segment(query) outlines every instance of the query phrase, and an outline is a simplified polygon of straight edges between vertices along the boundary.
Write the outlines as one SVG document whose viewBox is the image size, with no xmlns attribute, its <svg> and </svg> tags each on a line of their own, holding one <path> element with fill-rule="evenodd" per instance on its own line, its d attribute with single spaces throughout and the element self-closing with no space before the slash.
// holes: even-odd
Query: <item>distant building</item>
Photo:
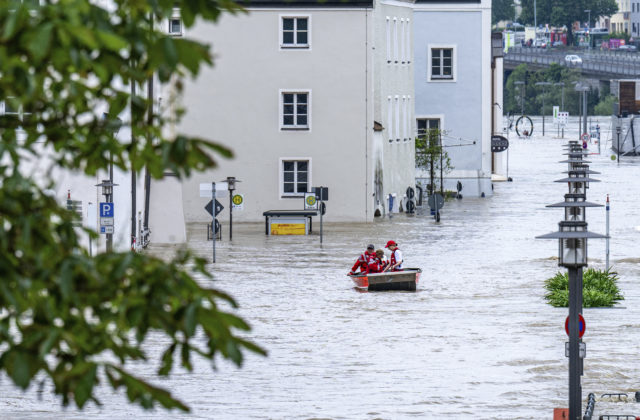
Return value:
<svg viewBox="0 0 640 420">
<path fill-rule="evenodd" d="M 632 0 L 616 0 L 618 7 L 618 12 L 610 17 L 609 22 L 609 26 L 608 28 L 610 32 L 623 33 L 629 33 L 631 29 L 631 23 L 630 19 L 631 9 L 631 4 Z"/>
<path fill-rule="evenodd" d="M 186 82 L 183 104 L 187 112 L 179 127 L 181 131 L 215 140 L 231 148 L 236 156 L 232 160 L 219 159 L 219 168 L 195 175 L 183 184 L 184 214 L 188 221 L 210 220 L 203 207 L 207 200 L 199 197 L 198 184 L 234 176 L 241 181 L 236 192 L 244 194 L 244 211 L 234 213 L 234 221 L 261 221 L 266 210 L 302 209 L 304 193 L 318 186 L 329 187 L 326 220 L 366 222 L 373 220 L 374 215 L 398 210 L 407 187 L 415 186 L 414 170 L 413 113 L 412 3 L 400 1 L 347 0 L 306 1 L 256 0 L 247 2 L 247 14 L 224 14 L 217 24 L 199 24 L 184 33 L 211 44 L 215 60 L 214 68 L 204 68 L 197 80 Z"/>
<path fill-rule="evenodd" d="M 491 159 L 490 138 L 492 133 L 491 36 L 491 2 L 487 0 L 475 1 L 457 1 L 453 3 L 434 2 L 430 0 L 416 0 L 414 11 L 414 33 L 416 120 L 418 134 L 429 128 L 439 128 L 443 131 L 442 142 L 454 169 L 444 177 L 444 190 L 454 190 L 459 180 L 463 186 L 463 194 L 470 196 L 491 195 Z M 429 182 L 429 174 L 423 170 L 419 170 L 416 177 L 425 185 Z"/>
</svg>

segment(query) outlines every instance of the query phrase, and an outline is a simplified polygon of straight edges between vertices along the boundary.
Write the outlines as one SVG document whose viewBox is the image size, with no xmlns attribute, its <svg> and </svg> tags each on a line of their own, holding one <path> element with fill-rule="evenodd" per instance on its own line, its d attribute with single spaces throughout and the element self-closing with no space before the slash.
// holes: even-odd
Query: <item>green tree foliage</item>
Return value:
<svg viewBox="0 0 640 420">
<path fill-rule="evenodd" d="M 428 195 L 439 191 L 443 191 L 443 180 L 440 179 L 441 171 L 443 175 L 448 173 L 454 168 L 451 164 L 451 160 L 444 148 L 441 139 L 441 130 L 433 128 L 428 129 L 426 133 L 421 133 L 415 140 L 415 152 L 416 167 L 428 171 L 430 181 L 427 190 Z"/>
<path fill-rule="evenodd" d="M 217 354 L 241 366 L 246 350 L 263 354 L 263 350 L 242 337 L 249 328 L 245 321 L 218 306 L 235 307 L 234 299 L 224 293 L 197 283 L 209 278 L 204 261 L 182 251 L 170 262 L 135 253 L 105 253 L 91 258 L 80 243 L 72 215 L 44 192 L 53 185 L 36 184 L 22 164 L 27 157 L 36 158 L 45 151 L 56 167 L 93 175 L 106 168 L 109 154 L 120 169 L 139 171 L 144 167 L 157 179 L 168 169 L 181 177 L 216 165 L 214 155 L 231 156 L 229 149 L 207 140 L 180 135 L 174 138 L 164 138 L 162 127 L 169 122 L 157 113 L 145 119 L 151 104 L 141 95 L 130 97 L 128 85 L 135 84 L 139 93 L 149 77 L 155 74 L 163 82 L 173 81 L 178 91 L 183 77 L 196 75 L 202 66 L 213 64 L 208 46 L 183 37 L 170 38 L 154 24 L 170 16 L 174 7 L 181 8 L 184 26 L 191 27 L 197 18 L 213 22 L 224 12 L 242 11 L 233 1 L 158 0 L 154 1 L 113 0 L 114 7 L 108 11 L 90 0 L 46 0 L 42 3 L 4 0 L 0 5 L 0 98 L 32 114 L 26 119 L 4 114 L 0 119 L 0 275 L 0 368 L 17 386 L 26 389 L 37 379 L 51 383 L 64 405 L 73 403 L 82 408 L 89 400 L 98 403 L 95 386 L 103 381 L 115 389 L 123 388 L 129 400 L 148 409 L 156 405 L 184 410 L 189 408 L 165 391 L 135 376 L 130 362 L 157 359 L 159 376 L 168 376 L 176 363 L 191 371 L 194 356 L 213 361 Z M 122 143 L 115 139 L 101 112 L 107 109 L 111 120 L 120 114 L 132 102 L 133 140 Z M 144 339 L 151 333 L 165 346 L 161 354 L 148 354 Z"/>
<path fill-rule="evenodd" d="M 562 106 L 562 86 L 556 83 L 564 83 L 564 110 L 573 115 L 579 115 L 581 94 L 575 91 L 575 83 L 581 82 L 581 74 L 575 70 L 553 63 L 546 70 L 533 71 L 529 70 L 526 64 L 522 64 L 515 68 L 507 78 L 504 88 L 504 96 L 505 112 L 511 114 L 521 114 L 521 104 L 524 99 L 524 113 L 530 115 L 542 115 L 543 95 L 544 97 L 545 115 L 551 115 L 552 106 Z M 588 111 L 592 116 L 595 107 L 599 102 L 599 90 L 590 88 L 587 98 Z M 536 82 L 552 82 L 552 86 L 536 86 Z M 525 82 L 526 86 L 515 84 L 516 80 Z"/>
<path fill-rule="evenodd" d="M 613 95 L 608 95 L 601 100 L 595 107 L 595 115 L 604 115 L 608 116 L 613 114 L 613 105 L 617 102 L 617 98 Z"/>
<path fill-rule="evenodd" d="M 608 17 L 614 14 L 619 10 L 615 0 L 535 0 L 536 5 L 535 12 L 538 24 L 548 24 L 558 27 L 566 26 L 568 33 L 568 43 L 573 45 L 573 35 L 572 31 L 574 22 L 586 22 L 590 16 L 584 10 L 590 10 L 591 23 L 590 26 L 593 27 L 596 20 L 600 17 Z M 534 0 L 521 0 L 522 12 L 519 19 L 523 24 L 533 25 L 534 21 Z"/>
<path fill-rule="evenodd" d="M 583 307 L 587 308 L 596 307 L 611 307 L 624 298 L 617 285 L 618 277 L 617 273 L 612 271 L 603 271 L 590 268 L 583 272 Z M 547 291 L 545 298 L 549 304 L 555 307 L 568 307 L 569 301 L 569 286 L 567 273 L 557 273 L 555 276 L 545 281 L 545 288 Z"/>
<path fill-rule="evenodd" d="M 492 0 L 492 24 L 494 25 L 501 21 L 512 20 L 514 19 L 515 12 L 514 5 L 512 0 Z"/>
</svg>

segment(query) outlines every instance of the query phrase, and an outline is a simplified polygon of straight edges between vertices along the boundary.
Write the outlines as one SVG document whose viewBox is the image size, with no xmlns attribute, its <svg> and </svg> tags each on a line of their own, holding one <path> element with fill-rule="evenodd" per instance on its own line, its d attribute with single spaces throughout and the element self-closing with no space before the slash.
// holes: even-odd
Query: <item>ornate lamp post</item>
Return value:
<svg viewBox="0 0 640 420">
<path fill-rule="evenodd" d="M 228 186 L 229 196 L 229 240 L 232 240 L 232 218 L 233 200 L 233 192 L 236 188 L 236 182 L 242 182 L 234 177 L 228 177 L 220 182 L 227 182 Z"/>
<path fill-rule="evenodd" d="M 594 233 L 588 231 L 585 211 L 586 207 L 596 207 L 601 205 L 586 202 L 586 191 L 589 182 L 599 182 L 588 177 L 593 172 L 588 169 L 588 165 L 582 159 L 585 152 L 577 149 L 578 142 L 570 142 L 568 146 L 569 150 L 569 159 L 563 162 L 569 164 L 568 177 L 555 181 L 568 184 L 569 193 L 565 195 L 565 201 L 547 207 L 565 208 L 565 219 L 559 222 L 559 231 L 536 237 L 543 239 L 558 239 L 558 254 L 559 266 L 568 268 L 569 288 L 569 349 L 568 353 L 569 361 L 569 419 L 581 419 L 581 408 L 582 392 L 580 380 L 583 370 L 583 360 L 580 356 L 580 349 L 583 345 L 580 336 L 580 318 L 582 310 L 582 273 L 583 267 L 587 266 L 587 238 L 606 238 L 606 236 Z"/>
</svg>

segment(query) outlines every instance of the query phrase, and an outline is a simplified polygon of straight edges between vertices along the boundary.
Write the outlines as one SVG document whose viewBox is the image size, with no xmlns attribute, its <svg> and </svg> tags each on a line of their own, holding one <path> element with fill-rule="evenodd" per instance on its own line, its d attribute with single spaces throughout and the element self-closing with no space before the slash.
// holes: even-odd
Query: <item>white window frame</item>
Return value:
<svg viewBox="0 0 640 420">
<path fill-rule="evenodd" d="M 397 17 L 393 17 L 393 23 L 394 29 L 393 27 L 394 33 L 393 35 L 394 39 L 393 41 L 394 45 L 394 62 L 398 64 L 398 54 L 399 56 L 398 47 L 399 47 L 398 42 L 398 24 Z"/>
<path fill-rule="evenodd" d="M 171 17 L 169 18 L 167 22 L 168 22 L 167 33 L 172 36 L 182 36 L 184 33 L 184 26 L 181 17 L 180 8 L 173 8 L 172 11 Z M 174 20 L 178 20 L 180 24 L 178 32 L 172 32 L 172 21 L 176 21 Z"/>
<path fill-rule="evenodd" d="M 396 141 L 400 141 L 400 106 L 399 97 L 397 94 L 395 97 L 395 137 Z"/>
<path fill-rule="evenodd" d="M 401 18 L 400 21 L 401 30 L 400 35 L 401 33 L 400 40 L 400 59 L 402 64 L 404 64 L 406 60 L 405 59 L 405 43 L 406 39 L 405 34 L 405 22 L 404 18 Z"/>
<path fill-rule="evenodd" d="M 392 97 L 388 95 L 387 100 L 388 121 L 387 128 L 388 138 L 389 142 L 393 142 L 393 110 Z"/>
<path fill-rule="evenodd" d="M 279 89 L 279 109 L 278 113 L 279 123 L 279 129 L 282 131 L 311 131 L 311 111 L 312 93 L 310 89 Z M 307 94 L 307 126 L 300 126 L 296 124 L 292 125 L 284 125 L 284 94 Z M 297 112 L 294 104 L 294 124 L 296 121 Z"/>
<path fill-rule="evenodd" d="M 387 40 L 386 38 L 387 44 L 387 52 L 386 50 L 387 63 L 391 63 L 391 27 L 390 18 L 388 15 L 386 18 L 386 32 Z"/>
<path fill-rule="evenodd" d="M 406 41 L 407 55 L 406 59 L 407 63 L 411 63 L 412 52 L 411 45 L 411 37 L 410 24 L 410 20 L 408 17 L 406 20 Z"/>
<path fill-rule="evenodd" d="M 282 199 L 304 197 L 304 192 L 284 193 L 284 162 L 287 161 L 308 161 L 307 180 L 307 190 L 311 192 L 312 178 L 312 157 L 280 157 L 279 160 L 279 198 Z M 297 186 L 297 178 L 295 181 Z"/>
<path fill-rule="evenodd" d="M 432 119 L 436 119 L 440 121 L 439 125 L 440 123 L 439 129 L 443 132 L 445 124 L 445 118 L 444 114 L 423 114 L 419 115 L 415 115 L 415 116 L 414 120 L 416 124 L 415 129 L 415 137 L 418 137 L 419 133 L 417 132 L 418 128 L 418 125 L 417 121 L 419 120 Z"/>
<path fill-rule="evenodd" d="M 428 55 L 427 66 L 428 76 L 427 81 L 437 83 L 449 83 L 457 81 L 457 70 L 458 66 L 457 53 L 457 45 L 453 44 L 430 44 L 427 46 L 428 50 Z M 432 74 L 432 51 L 435 49 L 452 49 L 452 78 L 444 78 L 438 77 L 434 78 Z"/>
<path fill-rule="evenodd" d="M 283 14 L 279 16 L 279 31 L 278 33 L 280 50 L 311 50 L 311 23 L 311 15 L 307 14 L 297 14 L 293 15 L 289 14 Z M 283 21 L 285 18 L 290 19 L 294 19 L 294 44 L 284 44 L 284 34 Z M 307 44 L 297 44 L 297 19 L 307 19 Z"/>
</svg>

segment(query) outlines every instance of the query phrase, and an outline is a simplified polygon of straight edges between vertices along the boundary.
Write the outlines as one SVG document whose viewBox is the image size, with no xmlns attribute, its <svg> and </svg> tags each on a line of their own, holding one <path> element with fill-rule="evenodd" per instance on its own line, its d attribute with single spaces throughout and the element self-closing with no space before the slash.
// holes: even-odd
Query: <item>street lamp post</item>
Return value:
<svg viewBox="0 0 640 420">
<path fill-rule="evenodd" d="M 619 126 L 616 127 L 617 139 L 617 148 L 616 146 L 617 154 L 617 163 L 619 167 L 620 157 L 620 141 L 621 127 Z"/>
<path fill-rule="evenodd" d="M 538 82 L 534 84 L 537 86 L 543 86 L 542 105 L 543 129 L 542 131 L 543 137 L 545 134 L 545 106 L 546 86 L 552 85 L 552 83 L 550 82 Z"/>
<path fill-rule="evenodd" d="M 585 330 L 579 326 L 582 309 L 582 273 L 583 267 L 587 266 L 587 238 L 606 238 L 606 236 L 588 232 L 585 211 L 585 207 L 595 207 L 600 205 L 586 202 L 586 191 L 589 182 L 599 182 L 588 177 L 590 173 L 596 173 L 588 169 L 587 162 L 582 159 L 587 153 L 581 149 L 579 142 L 573 141 L 568 144 L 568 153 L 569 159 L 563 162 L 569 163 L 568 177 L 555 182 L 568 183 L 569 191 L 565 196 L 565 201 L 548 206 L 565 208 L 565 220 L 559 222 L 559 231 L 537 237 L 543 239 L 558 239 L 559 265 L 568 269 L 569 289 L 569 315 L 568 319 L 569 345 L 569 419 L 581 419 L 581 407 L 582 393 L 580 377 L 583 373 L 583 360 L 584 354 L 581 355 L 580 347 L 587 350 L 580 337 Z"/>
<path fill-rule="evenodd" d="M 580 136 L 587 133 L 587 92 L 590 88 L 588 86 L 584 86 L 579 83 L 577 83 L 575 87 L 576 91 L 582 92 L 582 98 L 581 96 L 582 104 L 582 120 L 581 122 L 582 128 Z"/>
<path fill-rule="evenodd" d="M 102 188 L 102 193 L 105 197 L 105 202 L 111 203 L 113 209 L 113 187 L 119 185 L 114 183 L 110 180 L 104 180 L 99 184 L 94 185 Z M 106 233 L 106 248 L 107 252 L 111 252 L 113 249 L 113 233 Z M 110 224 L 111 229 L 115 229 L 115 224 Z M 105 230 L 108 226 L 105 226 Z"/>
<path fill-rule="evenodd" d="M 515 81 L 514 84 L 518 86 L 523 86 L 518 89 L 520 89 L 521 99 L 521 115 L 524 115 L 524 93 L 526 89 L 526 86 L 524 81 Z"/>
<path fill-rule="evenodd" d="M 565 86 L 564 82 L 557 82 L 559 83 L 554 83 L 554 86 L 561 86 L 561 105 L 560 109 L 563 113 L 564 111 L 564 86 Z M 562 127 L 562 138 L 564 138 L 564 124 Z M 558 127 L 558 130 L 560 130 L 560 127 Z"/>
<path fill-rule="evenodd" d="M 228 186 L 229 196 L 229 240 L 232 241 L 232 222 L 233 196 L 233 192 L 236 188 L 236 182 L 242 182 L 234 177 L 227 177 L 226 180 L 220 182 L 227 182 Z"/>
</svg>

